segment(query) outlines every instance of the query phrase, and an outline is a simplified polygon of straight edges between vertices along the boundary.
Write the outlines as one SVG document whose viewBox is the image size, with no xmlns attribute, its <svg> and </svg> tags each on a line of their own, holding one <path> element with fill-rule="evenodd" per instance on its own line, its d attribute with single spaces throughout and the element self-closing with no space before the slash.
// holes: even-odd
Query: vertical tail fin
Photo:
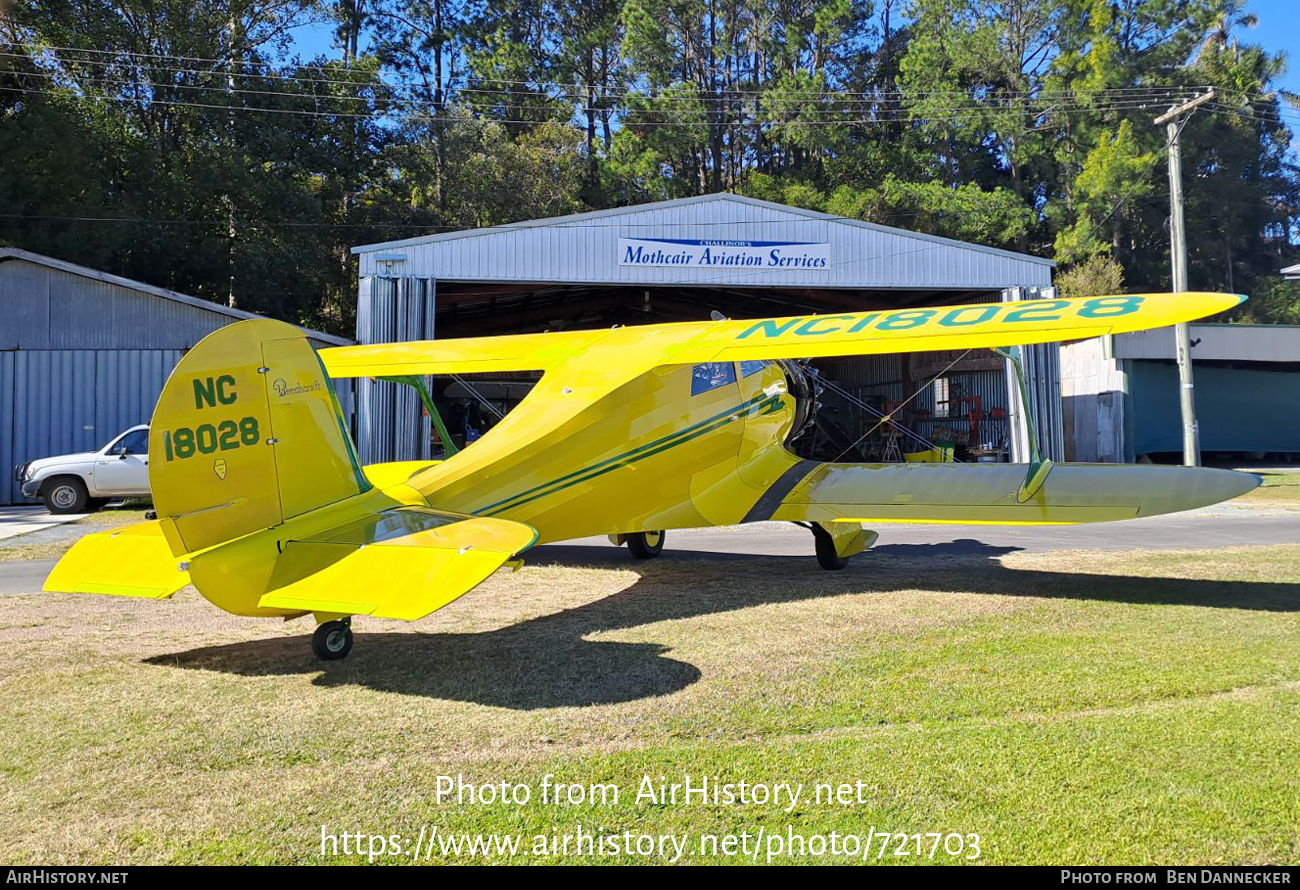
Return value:
<svg viewBox="0 0 1300 890">
<path fill-rule="evenodd" d="M 150 479 L 159 521 L 82 539 L 64 557 L 46 583 L 46 589 L 163 598 L 190 582 L 212 603 L 232 614 L 265 617 L 372 615 L 415 620 L 466 593 L 538 540 L 536 529 L 518 522 L 442 512 L 372 489 L 363 474 L 327 374 L 305 337 L 290 325 L 259 319 L 233 324 L 206 337 L 177 364 L 159 399 L 150 432 Z"/>
<path fill-rule="evenodd" d="M 190 553 L 279 523 L 317 508 L 354 496 L 368 488 L 326 370 L 300 329 L 274 320 L 255 319 L 235 323 L 206 336 L 177 364 L 160 396 L 150 428 L 150 480 L 155 506 L 173 554 Z"/>
</svg>

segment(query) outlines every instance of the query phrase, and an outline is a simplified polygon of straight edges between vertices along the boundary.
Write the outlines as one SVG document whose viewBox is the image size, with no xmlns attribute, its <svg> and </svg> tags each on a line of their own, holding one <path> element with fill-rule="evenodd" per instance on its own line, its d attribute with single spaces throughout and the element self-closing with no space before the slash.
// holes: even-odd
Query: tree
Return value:
<svg viewBox="0 0 1300 890">
<path fill-rule="evenodd" d="M 1143 152 L 1134 133 L 1133 121 L 1121 120 L 1114 131 L 1101 130 L 1098 134 L 1098 144 L 1088 153 L 1074 182 L 1072 209 L 1076 219 L 1058 232 L 1054 243 L 1057 261 L 1067 264 L 1084 261 L 1099 254 L 1120 257 L 1128 252 L 1124 239 L 1125 206 L 1129 201 L 1141 199 L 1155 191 L 1150 177 L 1161 155 L 1153 151 Z"/>
<path fill-rule="evenodd" d="M 1278 88 L 1283 60 L 1248 42 L 1252 19 L 1238 0 L 512 0 L 463 4 L 440 0 L 224 0 L 197 5 L 171 0 L 17 2 L 0 27 L 9 49 L 0 62 L 0 240 L 339 332 L 351 331 L 355 272 L 349 246 L 367 241 L 725 190 L 881 223 L 1055 257 L 1063 289 L 1167 288 L 1169 272 L 1163 129 L 1151 125 L 1155 114 L 1212 83 L 1220 96 L 1191 117 L 1182 134 L 1191 285 L 1261 293 L 1249 317 L 1290 318 L 1290 286 L 1276 282 L 1276 269 L 1299 261 L 1300 179 Z M 286 38 L 294 24 L 323 13 L 335 24 L 339 50 L 330 58 L 296 59 Z"/>
<path fill-rule="evenodd" d="M 1065 297 L 1084 297 L 1124 293 L 1123 270 L 1119 263 L 1104 253 L 1094 253 L 1064 272 L 1057 275 L 1056 282 L 1059 293 Z"/>
</svg>

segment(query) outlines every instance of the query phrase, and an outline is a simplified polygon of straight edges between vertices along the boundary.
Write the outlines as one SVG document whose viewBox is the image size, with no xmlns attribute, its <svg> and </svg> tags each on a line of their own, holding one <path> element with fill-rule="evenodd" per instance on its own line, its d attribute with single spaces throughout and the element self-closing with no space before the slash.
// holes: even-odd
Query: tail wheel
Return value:
<svg viewBox="0 0 1300 890">
<path fill-rule="evenodd" d="M 634 557 L 640 559 L 651 559 L 659 556 L 664 546 L 665 531 L 654 531 L 635 533 L 627 535 L 627 546 Z"/>
<path fill-rule="evenodd" d="M 312 644 L 313 653 L 321 660 L 329 661 L 343 659 L 350 651 L 353 644 L 353 636 L 349 619 L 326 621 L 319 625 L 313 635 Z"/>
<path fill-rule="evenodd" d="M 816 556 L 820 567 L 826 570 L 841 570 L 849 564 L 849 558 L 839 556 L 832 536 L 819 526 L 814 524 L 812 530 L 814 535 Z"/>
</svg>

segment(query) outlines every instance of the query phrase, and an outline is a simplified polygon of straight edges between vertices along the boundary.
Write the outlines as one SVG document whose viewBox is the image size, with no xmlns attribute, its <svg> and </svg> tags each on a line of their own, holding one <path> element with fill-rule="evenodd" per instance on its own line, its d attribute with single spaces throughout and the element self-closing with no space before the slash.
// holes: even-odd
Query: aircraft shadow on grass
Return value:
<svg viewBox="0 0 1300 890">
<path fill-rule="evenodd" d="M 818 570 L 811 557 L 757 557 L 681 550 L 652 563 L 632 563 L 620 548 L 560 544 L 537 549 L 533 564 L 635 567 L 641 577 L 625 590 L 583 605 L 481 633 L 358 633 L 356 648 L 347 660 L 322 664 L 305 658 L 305 637 L 297 636 L 204 647 L 148 659 L 148 664 L 256 676 L 322 673 L 313 681 L 322 685 L 360 685 L 383 691 L 523 710 L 625 702 L 677 692 L 703 676 L 697 666 L 671 657 L 667 646 L 654 643 L 588 640 L 594 634 L 772 604 L 804 602 L 813 610 L 819 598 L 907 589 L 964 591 L 979 594 L 1048 597 L 1154 605 L 1183 605 L 1279 612 L 1300 612 L 1300 584 L 1154 578 L 1004 568 L 997 558 L 1020 548 L 998 547 L 969 539 L 940 544 L 882 545 L 855 559 L 844 572 Z M 711 561 L 719 571 L 701 574 L 698 568 Z"/>
</svg>

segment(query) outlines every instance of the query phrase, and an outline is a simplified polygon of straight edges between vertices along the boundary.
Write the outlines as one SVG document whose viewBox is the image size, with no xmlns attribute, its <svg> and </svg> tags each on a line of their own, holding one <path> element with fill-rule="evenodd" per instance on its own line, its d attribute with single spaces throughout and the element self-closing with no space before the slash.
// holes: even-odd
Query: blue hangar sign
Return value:
<svg viewBox="0 0 1300 890">
<path fill-rule="evenodd" d="M 755 241 L 720 239 L 665 239 L 622 237 L 618 239 L 619 264 L 623 266 L 660 266 L 705 269 L 719 269 L 739 267 L 760 271 L 824 270 L 830 265 L 830 245 L 826 242 Z"/>
</svg>

